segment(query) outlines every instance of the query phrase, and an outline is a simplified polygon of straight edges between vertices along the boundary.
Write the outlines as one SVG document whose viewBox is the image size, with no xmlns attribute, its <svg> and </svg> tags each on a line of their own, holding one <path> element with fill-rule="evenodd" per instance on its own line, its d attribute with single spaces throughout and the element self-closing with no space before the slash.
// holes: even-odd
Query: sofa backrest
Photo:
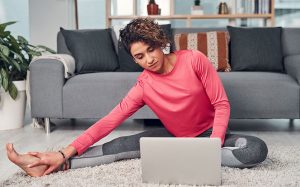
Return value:
<svg viewBox="0 0 300 187">
<path fill-rule="evenodd" d="M 288 56 L 293 55 L 300 54 L 300 28 L 283 28 L 282 31 L 282 44 L 283 54 L 284 56 Z"/>
<path fill-rule="evenodd" d="M 200 32 L 217 31 L 226 31 L 226 28 L 173 28 L 172 30 L 172 34 L 174 37 L 174 34 L 179 33 L 189 33 Z M 57 53 L 62 54 L 67 54 L 71 55 L 71 53 L 68 49 L 66 45 L 64 37 L 60 31 L 59 31 L 57 35 Z M 113 36 L 113 40 L 115 39 Z M 116 41 L 113 42 L 116 43 Z M 114 32 L 113 33 L 114 35 Z"/>
<path fill-rule="evenodd" d="M 282 28 L 282 33 L 281 38 L 283 54 L 285 56 L 300 54 L 300 46 L 299 48 L 300 40 L 300 28 Z M 219 27 L 217 28 L 175 28 L 172 30 L 173 36 L 178 33 L 192 33 L 199 32 L 218 31 L 226 31 L 228 30 L 224 27 Z"/>
<path fill-rule="evenodd" d="M 298 54 L 300 54 L 300 49 L 299 45 L 300 41 L 300 28 L 283 28 L 282 31 L 282 45 L 283 55 L 286 56 Z M 218 31 L 224 31 L 228 30 L 224 27 L 220 27 L 216 28 L 174 28 L 172 29 L 172 33 L 173 37 L 176 33 L 192 33 L 197 32 Z M 65 40 L 61 32 L 58 32 L 57 39 L 57 52 L 60 54 L 71 54 L 66 45 Z"/>
</svg>

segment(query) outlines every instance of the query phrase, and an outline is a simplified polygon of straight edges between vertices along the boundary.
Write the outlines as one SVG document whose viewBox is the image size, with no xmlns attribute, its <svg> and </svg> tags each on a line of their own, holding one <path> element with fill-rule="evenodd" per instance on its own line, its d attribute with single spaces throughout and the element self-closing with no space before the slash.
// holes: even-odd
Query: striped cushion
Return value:
<svg viewBox="0 0 300 187">
<path fill-rule="evenodd" d="M 217 71 L 222 71 L 227 72 L 231 71 L 231 68 L 228 62 L 229 62 L 228 51 L 228 45 L 229 37 L 228 32 L 222 31 L 213 31 L 211 32 L 189 33 L 185 33 L 175 34 L 174 38 L 176 49 L 177 50 L 182 50 L 187 49 L 192 50 L 192 49 L 201 51 L 201 52 L 205 54 L 211 62 Z"/>
</svg>

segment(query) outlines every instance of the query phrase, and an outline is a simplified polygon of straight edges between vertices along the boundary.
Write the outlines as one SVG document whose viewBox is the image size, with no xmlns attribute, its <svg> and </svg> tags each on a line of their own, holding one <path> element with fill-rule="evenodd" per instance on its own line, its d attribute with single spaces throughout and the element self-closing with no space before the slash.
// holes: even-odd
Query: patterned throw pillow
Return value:
<svg viewBox="0 0 300 187">
<path fill-rule="evenodd" d="M 175 34 L 174 38 L 176 49 L 177 50 L 182 50 L 186 49 L 191 50 L 198 50 L 205 54 L 211 62 L 217 71 L 229 72 L 231 69 L 229 62 L 229 58 L 228 47 L 229 36 L 228 32 L 222 31 L 214 31 L 210 32 L 188 33 L 183 33 Z"/>
</svg>

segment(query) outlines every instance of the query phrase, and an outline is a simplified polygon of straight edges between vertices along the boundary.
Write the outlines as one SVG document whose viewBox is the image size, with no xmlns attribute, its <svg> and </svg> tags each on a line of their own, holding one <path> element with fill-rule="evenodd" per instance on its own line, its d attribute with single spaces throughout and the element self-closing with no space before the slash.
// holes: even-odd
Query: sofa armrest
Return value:
<svg viewBox="0 0 300 187">
<path fill-rule="evenodd" d="M 63 86 L 66 80 L 64 76 L 64 65 L 60 61 L 53 59 L 39 59 L 32 62 L 29 67 L 30 73 L 29 82 L 30 80 L 30 94 L 31 116 L 34 117 L 38 117 L 42 118 L 47 117 L 51 117 L 58 118 L 63 117 L 63 109 L 62 105 L 63 101 Z"/>
<path fill-rule="evenodd" d="M 300 54 L 298 55 L 294 55 L 286 56 L 284 59 L 284 63 L 285 69 L 287 73 L 288 74 L 298 82 L 299 85 L 300 83 Z"/>
</svg>

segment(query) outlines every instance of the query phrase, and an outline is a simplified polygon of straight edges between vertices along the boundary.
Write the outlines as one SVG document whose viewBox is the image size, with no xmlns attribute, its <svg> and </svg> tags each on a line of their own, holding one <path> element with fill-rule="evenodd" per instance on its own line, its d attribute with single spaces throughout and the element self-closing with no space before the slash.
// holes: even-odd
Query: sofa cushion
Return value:
<svg viewBox="0 0 300 187">
<path fill-rule="evenodd" d="M 118 68 L 118 62 L 116 53 L 113 44 L 111 37 L 111 29 L 83 30 L 79 31 L 75 30 L 66 30 L 61 27 L 61 31 L 65 39 L 66 44 L 72 55 L 75 58 L 76 68 L 75 72 L 78 74 L 85 73 L 97 72 L 106 71 L 113 71 Z"/>
<path fill-rule="evenodd" d="M 230 116 L 232 119 L 255 118 L 299 118 L 299 86 L 295 80 L 288 75 L 283 73 L 267 72 L 218 72 L 223 84 L 230 103 L 231 109 Z M 121 100 L 135 83 L 140 72 L 103 72 L 96 73 L 77 75 L 67 80 L 63 88 L 63 114 L 65 118 L 91 118 L 100 118 L 108 114 Z M 137 118 L 158 118 L 145 106 L 131 117 Z"/>
<path fill-rule="evenodd" d="M 223 84 L 231 106 L 230 118 L 234 119 L 253 118 L 295 118 L 295 116 L 299 116 L 299 85 L 292 77 L 285 73 L 267 72 L 235 72 L 233 71 L 229 73 L 225 72 L 218 72 Z"/>
<path fill-rule="evenodd" d="M 178 50 L 189 49 L 193 49 L 198 50 L 205 54 L 213 65 L 217 71 L 222 71 L 229 72 L 230 70 L 229 60 L 228 55 L 228 33 L 223 31 L 212 31 L 210 32 L 187 33 L 183 33 L 175 34 L 174 38 L 175 42 L 176 49 Z"/>
<path fill-rule="evenodd" d="M 119 68 L 115 71 L 122 72 L 139 72 L 143 71 L 143 68 L 141 67 L 136 63 L 135 62 L 132 57 L 126 50 L 123 45 L 124 44 L 118 43 L 118 52 Z M 167 24 L 163 25 L 160 25 L 161 27 L 164 31 L 168 38 L 172 41 L 172 35 L 171 24 Z M 117 34 L 116 38 L 118 41 L 119 37 L 118 35 L 119 31 L 118 30 L 114 30 L 115 34 Z M 173 50 L 172 45 L 171 43 L 170 46 L 168 50 L 172 51 Z M 120 29 L 120 27 L 113 27 L 116 29 Z"/>
<path fill-rule="evenodd" d="M 169 53 L 175 50 L 175 45 L 173 45 L 173 43 L 172 39 L 173 41 L 172 32 L 171 24 L 163 24 L 165 25 L 160 25 L 160 26 L 163 30 L 166 35 L 170 41 L 171 42 L 169 47 L 166 48 L 168 48 L 166 52 L 164 53 Z"/>
<path fill-rule="evenodd" d="M 233 71 L 264 71 L 283 72 L 283 64 L 282 62 L 283 58 L 281 44 L 281 27 L 265 28 L 242 28 L 227 26 L 230 36 L 230 61 L 231 67 Z"/>
<path fill-rule="evenodd" d="M 143 68 L 134 61 L 132 56 L 128 53 L 123 44 L 120 43 L 118 49 L 118 56 L 119 68 L 115 71 L 120 72 L 142 72 L 143 70 Z"/>
<path fill-rule="evenodd" d="M 140 74 L 140 72 L 101 72 L 99 73 L 94 73 L 77 75 L 67 80 L 63 88 L 63 114 L 65 118 L 74 118 L 71 116 L 76 116 L 76 118 L 100 118 L 106 116 L 126 95 L 130 89 L 136 82 L 137 78 Z M 132 117 L 139 118 L 157 118 L 153 112 L 146 106 L 145 106 L 134 114 Z"/>
<path fill-rule="evenodd" d="M 65 38 L 64 37 L 61 31 L 59 31 L 57 35 L 57 54 L 67 54 L 72 56 L 72 54 L 69 50 L 66 44 Z"/>
</svg>

